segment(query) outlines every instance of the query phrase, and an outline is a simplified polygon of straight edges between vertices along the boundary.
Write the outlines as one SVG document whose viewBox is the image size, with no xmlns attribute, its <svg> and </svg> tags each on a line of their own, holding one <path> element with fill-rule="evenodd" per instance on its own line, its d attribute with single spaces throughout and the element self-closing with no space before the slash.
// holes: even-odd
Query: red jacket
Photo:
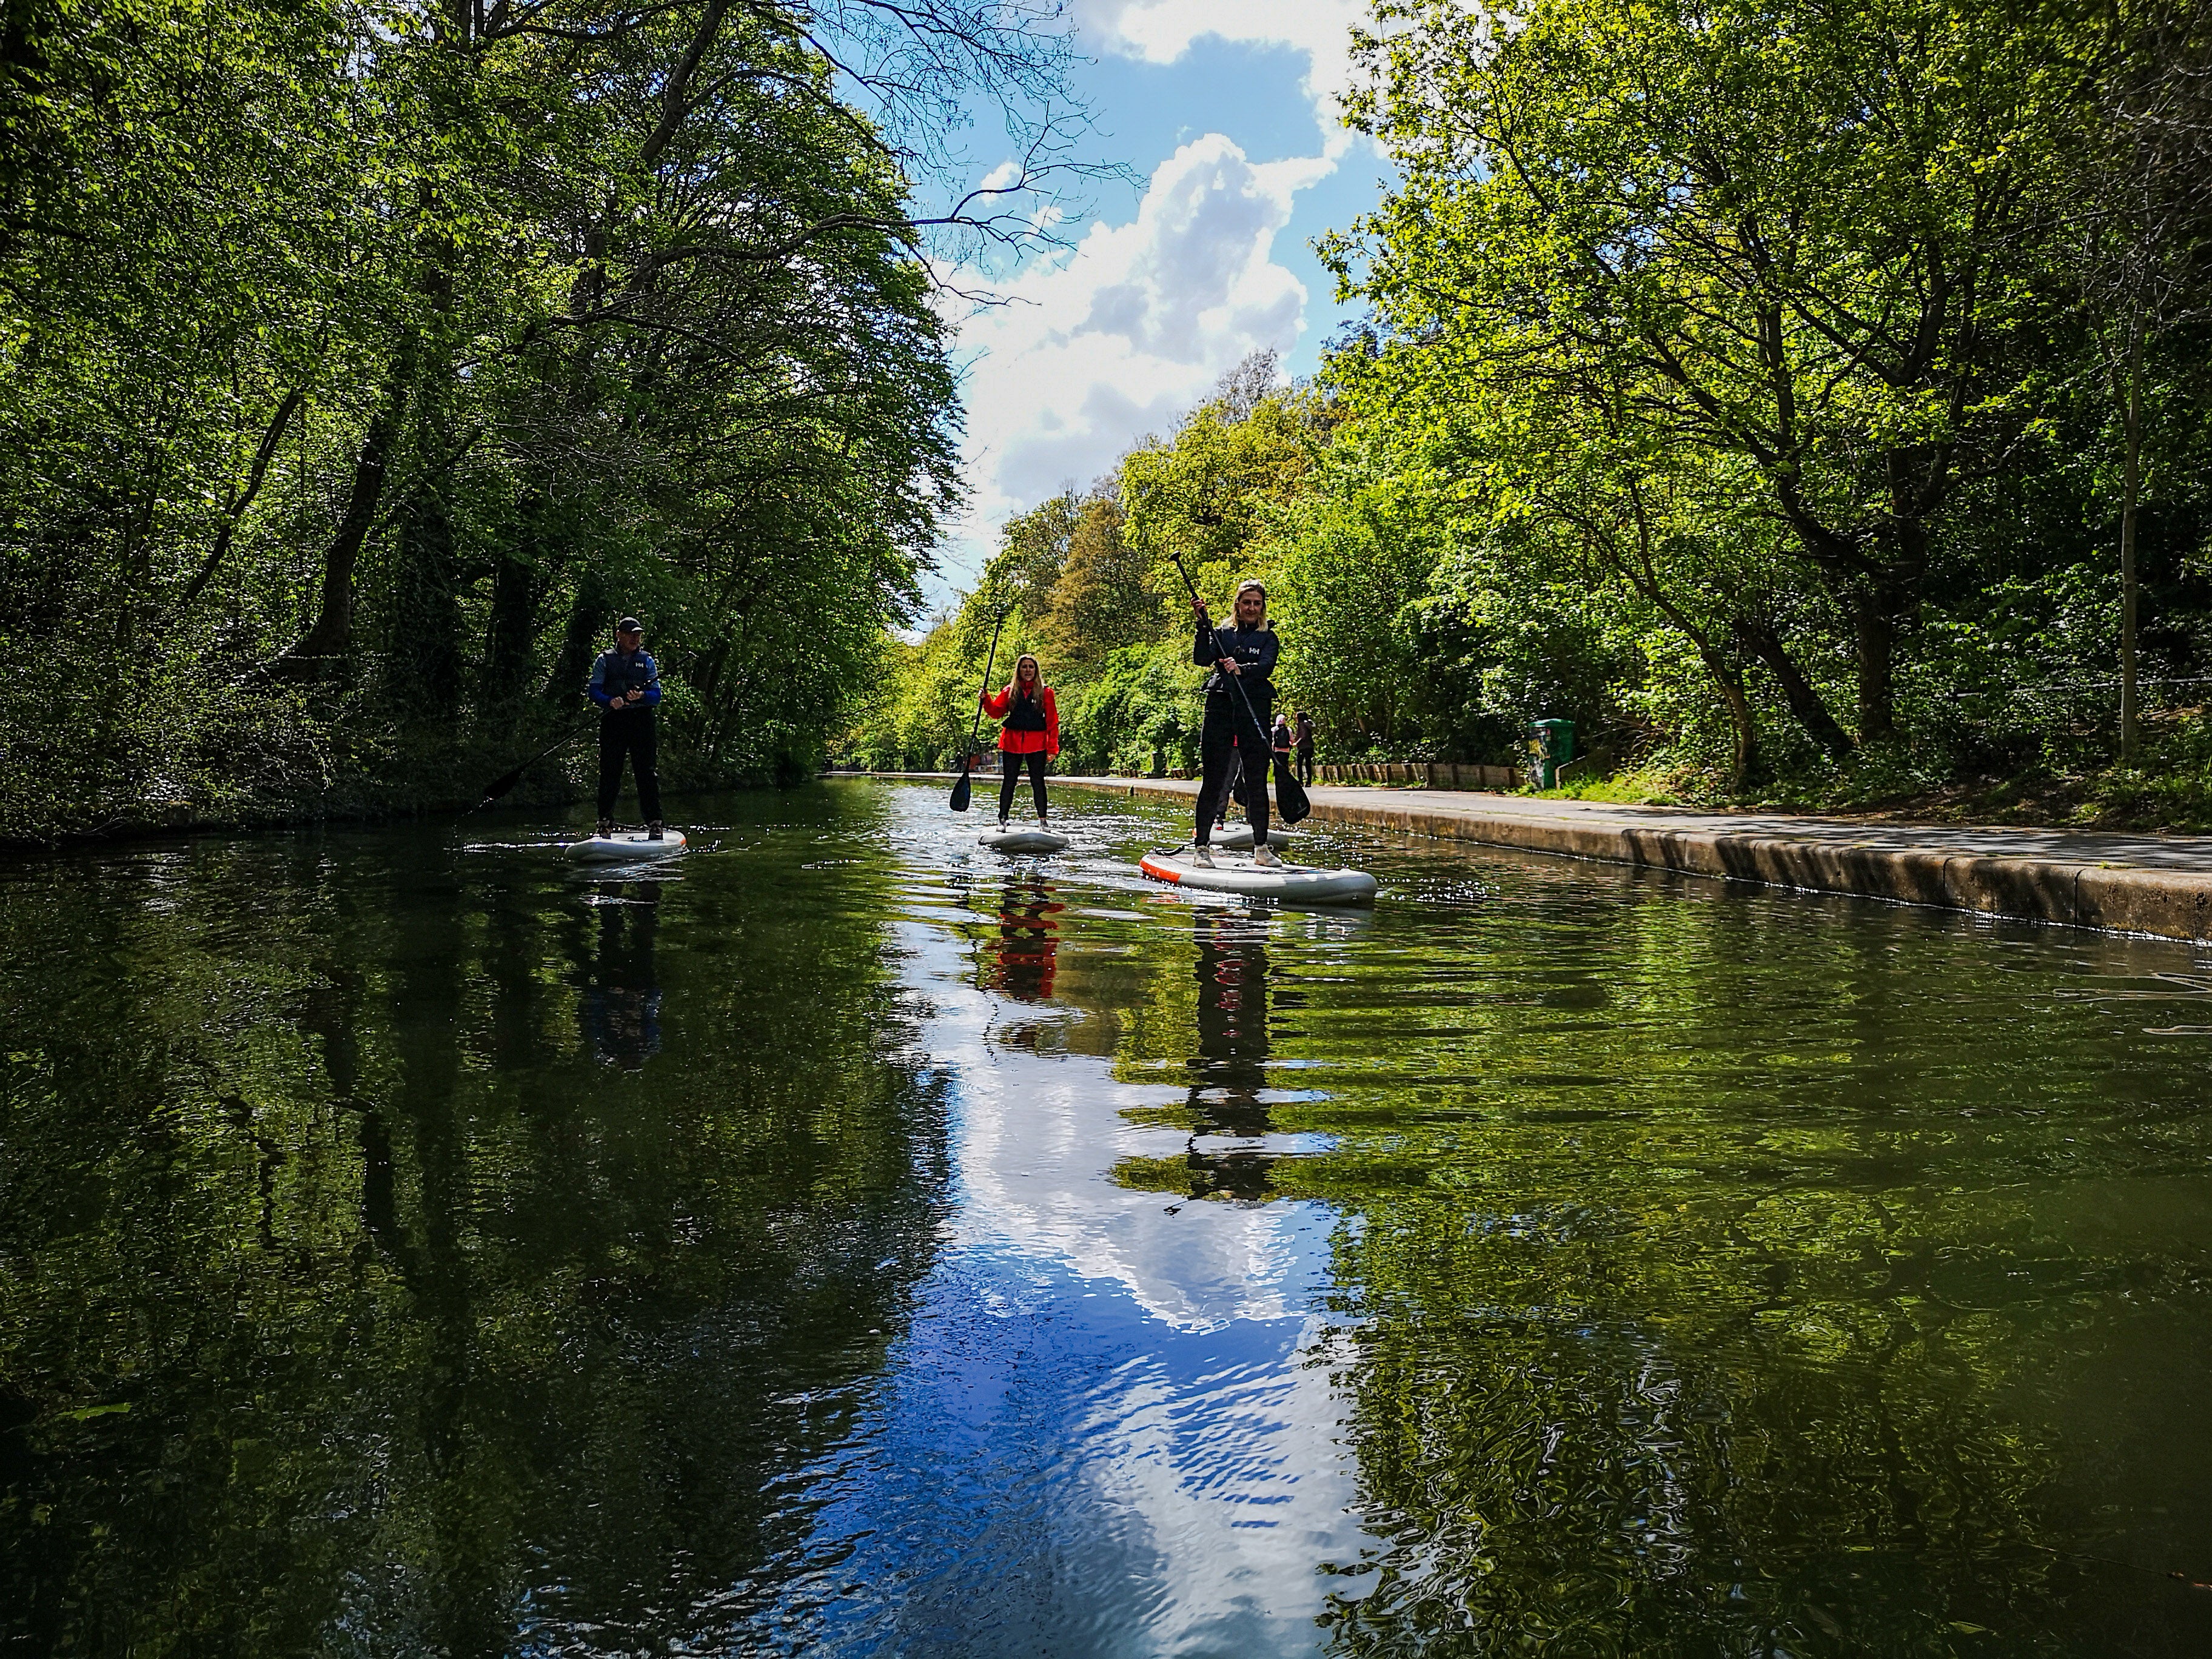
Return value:
<svg viewBox="0 0 2212 1659">
<path fill-rule="evenodd" d="M 1060 747 L 1059 722 L 1054 694 L 1049 686 L 1041 687 L 1045 727 L 1042 732 L 1001 728 L 997 746 L 1004 752 L 1026 754 L 1042 750 L 1048 756 L 1057 757 Z M 987 695 L 981 698 L 984 710 L 993 718 L 1005 720 L 1013 707 L 1013 686 L 1010 684 L 995 696 Z"/>
</svg>

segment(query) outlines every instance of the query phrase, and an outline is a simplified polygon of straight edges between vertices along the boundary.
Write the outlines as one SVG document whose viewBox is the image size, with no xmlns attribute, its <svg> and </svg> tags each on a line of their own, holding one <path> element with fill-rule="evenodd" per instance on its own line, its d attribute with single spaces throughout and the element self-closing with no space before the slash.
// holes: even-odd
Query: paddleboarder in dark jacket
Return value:
<svg viewBox="0 0 2212 1659">
<path fill-rule="evenodd" d="M 1194 862 L 1211 868 L 1210 835 L 1229 780 L 1232 757 L 1240 758 L 1246 781 L 1246 808 L 1254 834 L 1254 863 L 1270 867 L 1279 862 L 1267 844 L 1268 810 L 1267 785 L 1271 744 L 1267 734 L 1273 692 L 1271 678 L 1279 649 L 1276 634 L 1266 625 L 1267 593 L 1262 583 L 1249 580 L 1239 585 L 1234 603 L 1235 626 L 1214 628 L 1203 605 L 1194 601 L 1195 632 L 1194 662 L 1216 669 L 1206 681 L 1201 738 L 1202 775 L 1197 803 Z"/>
<path fill-rule="evenodd" d="M 599 738 L 599 779 L 598 796 L 598 832 L 602 837 L 612 834 L 612 812 L 620 792 L 624 759 L 629 758 L 635 770 L 641 810 L 648 823 L 648 838 L 659 841 L 664 835 L 657 773 L 657 737 L 654 711 L 663 695 L 653 659 L 643 650 L 641 624 L 634 617 L 624 617 L 617 623 L 614 648 L 600 654 L 593 664 L 587 689 L 590 698 L 603 712 Z"/>
</svg>

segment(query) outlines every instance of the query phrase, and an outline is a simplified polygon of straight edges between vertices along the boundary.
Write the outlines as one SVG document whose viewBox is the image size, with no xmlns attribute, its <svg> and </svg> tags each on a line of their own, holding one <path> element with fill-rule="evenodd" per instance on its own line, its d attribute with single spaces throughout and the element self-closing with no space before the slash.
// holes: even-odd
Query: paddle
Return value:
<svg viewBox="0 0 2212 1659">
<path fill-rule="evenodd" d="M 950 802 L 951 810 L 956 812 L 966 812 L 970 804 L 972 761 L 975 755 L 981 717 L 981 698 L 987 691 L 995 659 L 995 645 L 1007 612 L 1002 611 L 994 629 L 978 701 L 978 707 L 969 744 L 963 754 L 960 774 L 952 789 Z"/>
<path fill-rule="evenodd" d="M 1261 745 L 1261 751 L 1269 755 L 1273 762 L 1277 813 L 1285 825 L 1296 825 L 1310 813 L 1310 799 L 1281 755 L 1274 750 L 1272 738 L 1260 721 L 1239 676 L 1219 667 L 1227 659 L 1219 644 L 1217 633 L 1207 616 L 1208 637 L 1214 643 L 1216 669 L 1236 690 L 1237 695 Z M 1170 554 L 1194 603 L 1203 613 L 1203 602 L 1178 554 L 1170 547 Z M 1264 788 L 1264 777 L 1255 781 Z M 1248 777 L 1251 772 L 1248 763 L 1244 769 Z"/>
<path fill-rule="evenodd" d="M 513 790 L 531 767 L 584 735 L 590 726 L 588 722 L 574 730 L 548 747 L 487 784 L 478 802 L 470 811 L 482 810 Z"/>
</svg>

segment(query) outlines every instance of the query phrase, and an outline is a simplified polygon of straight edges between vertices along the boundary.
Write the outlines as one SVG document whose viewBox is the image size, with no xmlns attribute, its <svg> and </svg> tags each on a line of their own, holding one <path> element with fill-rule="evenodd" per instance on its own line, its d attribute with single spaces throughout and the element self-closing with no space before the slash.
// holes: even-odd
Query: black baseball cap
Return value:
<svg viewBox="0 0 2212 1659">
<path fill-rule="evenodd" d="M 634 617 L 626 616 L 620 619 L 616 625 L 617 631 L 622 633 L 642 633 L 641 623 Z"/>
</svg>

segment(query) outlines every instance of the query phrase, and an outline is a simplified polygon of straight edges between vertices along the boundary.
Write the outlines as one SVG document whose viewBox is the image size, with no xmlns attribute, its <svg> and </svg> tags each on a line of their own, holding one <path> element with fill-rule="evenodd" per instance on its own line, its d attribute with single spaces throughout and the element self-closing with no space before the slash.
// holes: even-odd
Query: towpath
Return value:
<svg viewBox="0 0 2212 1659">
<path fill-rule="evenodd" d="M 1907 823 L 1756 812 L 1735 813 L 1539 799 L 1478 792 L 1322 785 L 1310 789 L 1316 818 L 1550 854 L 1668 869 L 1688 873 L 2195 940 L 2212 940 L 2212 837 Z M 1163 795 L 1194 795 L 1194 781 L 1055 776 L 1054 785 Z"/>
</svg>

